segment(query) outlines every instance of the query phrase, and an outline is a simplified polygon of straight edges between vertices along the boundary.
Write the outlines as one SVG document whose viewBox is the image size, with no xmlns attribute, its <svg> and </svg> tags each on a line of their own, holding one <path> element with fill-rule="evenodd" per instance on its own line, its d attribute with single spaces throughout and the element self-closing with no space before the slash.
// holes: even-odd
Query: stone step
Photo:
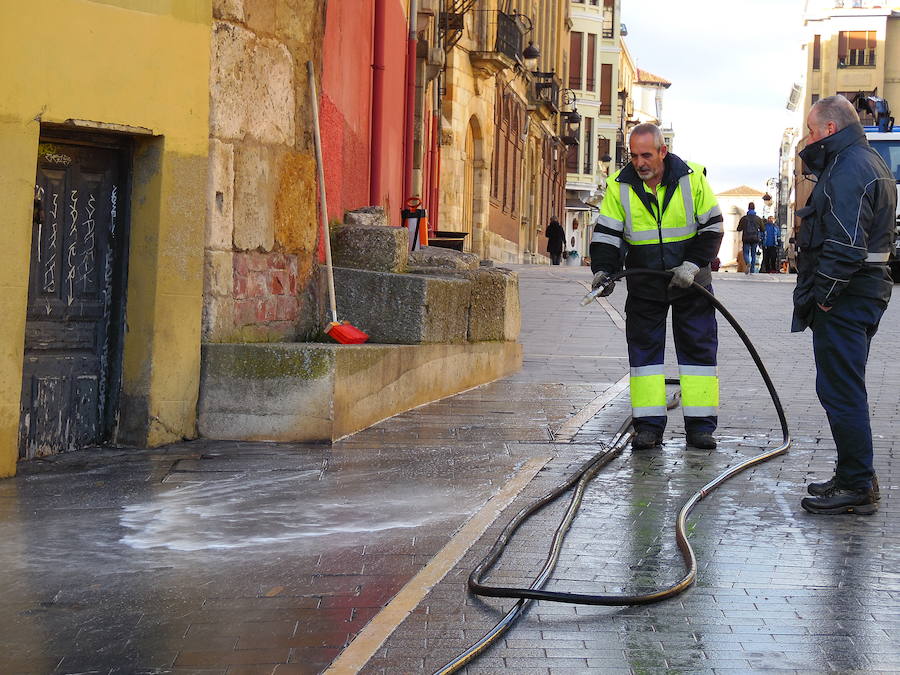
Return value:
<svg viewBox="0 0 900 675">
<path fill-rule="evenodd" d="M 203 345 L 198 427 L 201 437 L 220 440 L 333 441 L 405 411 L 494 380 L 517 371 L 522 365 L 522 348 L 517 342 L 485 342 L 472 344 L 386 345 L 339 345 L 304 343 L 230 344 L 207 344 Z"/>
<path fill-rule="evenodd" d="M 458 269 L 436 268 L 412 268 L 406 275 L 345 268 L 335 268 L 334 273 L 339 319 L 347 321 L 369 334 L 371 342 L 393 344 L 457 343 L 487 341 L 513 341 L 517 339 L 521 322 L 517 274 L 501 268 Z"/>
</svg>

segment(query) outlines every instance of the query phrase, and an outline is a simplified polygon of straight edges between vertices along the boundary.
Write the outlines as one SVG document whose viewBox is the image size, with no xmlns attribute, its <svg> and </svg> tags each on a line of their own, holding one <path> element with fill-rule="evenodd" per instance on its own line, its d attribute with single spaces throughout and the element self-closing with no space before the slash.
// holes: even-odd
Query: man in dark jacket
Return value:
<svg viewBox="0 0 900 675">
<path fill-rule="evenodd" d="M 556 218 L 551 219 L 545 231 L 545 235 L 548 239 L 547 250 L 550 255 L 552 265 L 560 265 L 562 253 L 564 249 L 565 237 L 565 232 Z"/>
<path fill-rule="evenodd" d="M 847 99 L 839 95 L 820 99 L 811 109 L 807 119 L 808 144 L 799 156 L 818 179 L 807 205 L 796 213 L 802 219 L 798 242 L 798 274 L 794 297 L 793 333 L 812 327 L 817 394 L 826 413 L 838 453 L 835 474 L 829 481 L 808 484 L 809 497 L 802 499 L 801 506 L 810 513 L 848 513 L 871 514 L 877 510 L 878 486 L 873 464 L 873 448 L 865 376 L 869 347 L 891 295 L 892 283 L 887 264 L 894 239 L 896 200 L 895 179 L 878 153 L 869 146 L 855 109 Z"/>
<path fill-rule="evenodd" d="M 764 224 L 761 218 L 756 215 L 754 202 L 749 202 L 747 214 L 740 219 L 737 227 L 737 231 L 742 233 L 743 255 L 744 261 L 747 266 L 745 274 L 756 273 L 757 256 L 757 247 L 764 232 Z"/>
</svg>

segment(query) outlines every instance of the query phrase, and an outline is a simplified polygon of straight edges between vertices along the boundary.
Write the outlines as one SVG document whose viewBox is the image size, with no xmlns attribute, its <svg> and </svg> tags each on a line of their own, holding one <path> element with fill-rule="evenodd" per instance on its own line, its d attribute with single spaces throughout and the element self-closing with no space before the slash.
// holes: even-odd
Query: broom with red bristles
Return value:
<svg viewBox="0 0 900 675">
<path fill-rule="evenodd" d="M 318 111 L 318 104 L 313 63 L 308 60 L 307 65 L 313 121 L 317 174 L 319 186 L 321 227 L 323 232 L 330 306 L 332 320 L 324 332 L 337 342 L 343 344 L 358 344 L 366 342 L 370 336 L 347 321 L 339 321 L 337 313 L 329 229 L 327 217 L 325 184 Z"/>
</svg>

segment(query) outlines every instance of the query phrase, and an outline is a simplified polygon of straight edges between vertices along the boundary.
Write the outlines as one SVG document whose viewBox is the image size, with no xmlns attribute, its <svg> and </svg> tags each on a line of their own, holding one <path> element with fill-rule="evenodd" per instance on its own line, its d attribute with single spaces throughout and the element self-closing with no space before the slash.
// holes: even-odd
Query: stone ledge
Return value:
<svg viewBox="0 0 900 675">
<path fill-rule="evenodd" d="M 267 440 L 288 442 L 332 441 L 361 430 L 391 416 L 516 372 L 522 365 L 522 346 L 515 342 L 486 342 L 469 344 L 388 345 L 336 345 L 303 343 L 235 344 L 203 344 L 198 426 L 201 437 L 222 440 Z"/>
</svg>

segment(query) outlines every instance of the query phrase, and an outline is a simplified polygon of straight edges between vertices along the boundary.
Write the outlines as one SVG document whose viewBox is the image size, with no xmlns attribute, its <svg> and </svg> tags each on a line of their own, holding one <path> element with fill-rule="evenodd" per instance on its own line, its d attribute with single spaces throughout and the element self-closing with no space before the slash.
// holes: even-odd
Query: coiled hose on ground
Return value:
<svg viewBox="0 0 900 675">
<path fill-rule="evenodd" d="M 783 436 L 781 445 L 731 467 L 703 486 L 684 503 L 677 516 L 675 528 L 676 541 L 687 572 L 676 584 L 649 593 L 637 595 L 596 595 L 542 590 L 557 563 L 565 536 L 578 511 L 586 486 L 602 468 L 620 454 L 634 433 L 630 416 L 615 433 L 607 449 L 597 454 L 585 463 L 564 482 L 517 513 L 501 533 L 487 555 L 470 573 L 467 583 L 471 592 L 479 596 L 514 598 L 519 600 L 494 627 L 474 644 L 438 670 L 435 675 L 454 673 L 479 656 L 510 628 L 533 599 L 579 604 L 617 606 L 650 604 L 670 598 L 683 592 L 695 582 L 697 571 L 696 557 L 686 535 L 686 520 L 695 506 L 724 482 L 748 468 L 785 453 L 792 442 L 782 405 L 769 375 L 752 342 L 734 317 L 706 288 L 694 282 L 691 288 L 705 297 L 732 326 L 747 348 L 765 383 L 779 418 Z M 499 559 L 514 534 L 528 518 L 574 487 L 569 506 L 555 533 L 544 565 L 528 588 L 502 587 L 484 584 L 483 580 Z M 654 276 L 671 278 L 672 272 L 643 269 L 629 269 L 611 276 L 605 286 L 627 276 Z M 676 406 L 679 398 L 677 393 L 669 402 L 668 408 Z M 599 288 L 587 297 L 599 295 Z"/>
</svg>

